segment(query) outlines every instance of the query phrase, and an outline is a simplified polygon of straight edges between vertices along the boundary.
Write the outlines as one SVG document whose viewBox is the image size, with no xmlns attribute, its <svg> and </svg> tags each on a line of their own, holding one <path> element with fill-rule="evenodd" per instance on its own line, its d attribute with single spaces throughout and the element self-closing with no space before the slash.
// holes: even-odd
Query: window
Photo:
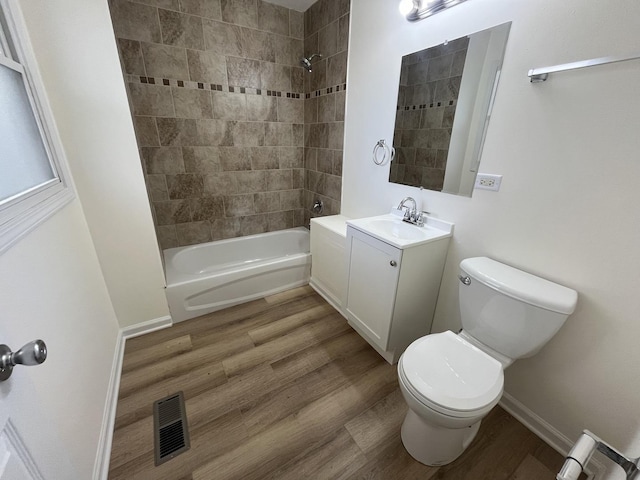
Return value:
<svg viewBox="0 0 640 480">
<path fill-rule="evenodd" d="M 61 208 L 74 197 L 62 151 L 51 113 L 48 108 L 20 11 L 15 0 L 0 0 L 0 254 L 26 234 Z"/>
</svg>

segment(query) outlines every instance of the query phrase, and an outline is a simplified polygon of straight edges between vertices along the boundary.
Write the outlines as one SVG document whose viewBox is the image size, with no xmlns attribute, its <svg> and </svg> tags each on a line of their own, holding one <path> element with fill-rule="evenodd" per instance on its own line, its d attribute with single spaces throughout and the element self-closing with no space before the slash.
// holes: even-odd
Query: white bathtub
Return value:
<svg viewBox="0 0 640 480">
<path fill-rule="evenodd" d="M 303 227 L 291 229 L 164 250 L 165 267 L 167 284 L 166 293 L 173 321 L 178 322 L 295 287 L 307 284 L 310 276 L 311 260 L 309 245 L 309 231 Z"/>
</svg>

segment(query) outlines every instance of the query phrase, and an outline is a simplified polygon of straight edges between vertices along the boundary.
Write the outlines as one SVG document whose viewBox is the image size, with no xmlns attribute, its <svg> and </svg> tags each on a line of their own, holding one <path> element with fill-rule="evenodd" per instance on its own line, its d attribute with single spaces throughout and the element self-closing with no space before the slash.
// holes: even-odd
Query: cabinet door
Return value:
<svg viewBox="0 0 640 480">
<path fill-rule="evenodd" d="M 348 319 L 356 324 L 376 345 L 384 350 L 387 348 L 401 261 L 402 251 L 354 229 L 348 228 L 349 268 L 347 299 L 347 311 Z"/>
</svg>

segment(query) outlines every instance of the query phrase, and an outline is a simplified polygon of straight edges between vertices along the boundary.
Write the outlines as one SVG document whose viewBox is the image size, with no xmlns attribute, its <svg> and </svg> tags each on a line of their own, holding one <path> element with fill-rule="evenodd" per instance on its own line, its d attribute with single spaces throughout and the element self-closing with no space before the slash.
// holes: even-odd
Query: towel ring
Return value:
<svg viewBox="0 0 640 480">
<path fill-rule="evenodd" d="M 376 165 L 382 166 L 389 162 L 386 161 L 392 161 L 395 157 L 395 148 L 388 146 L 383 138 L 376 143 L 373 149 L 373 160 Z M 379 152 L 381 148 L 383 152 L 382 157 L 380 160 Z"/>
</svg>

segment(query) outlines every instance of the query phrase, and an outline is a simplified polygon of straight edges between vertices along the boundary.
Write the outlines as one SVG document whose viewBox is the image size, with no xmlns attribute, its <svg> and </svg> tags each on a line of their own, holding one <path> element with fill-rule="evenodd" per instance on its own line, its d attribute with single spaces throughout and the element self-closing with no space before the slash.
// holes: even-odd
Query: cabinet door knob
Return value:
<svg viewBox="0 0 640 480">
<path fill-rule="evenodd" d="M 390 264 L 392 267 L 396 267 L 397 266 L 397 262 L 395 260 L 391 260 L 390 263 Z"/>
</svg>

